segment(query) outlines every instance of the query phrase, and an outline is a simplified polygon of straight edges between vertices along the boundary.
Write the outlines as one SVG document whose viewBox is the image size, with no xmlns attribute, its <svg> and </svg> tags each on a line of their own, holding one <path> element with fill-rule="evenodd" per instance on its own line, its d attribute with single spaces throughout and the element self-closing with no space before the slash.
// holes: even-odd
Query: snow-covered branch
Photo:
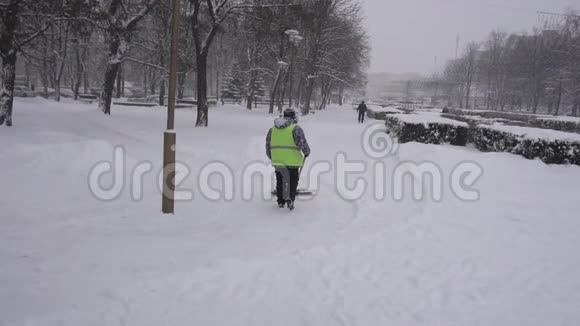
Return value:
<svg viewBox="0 0 580 326">
<path fill-rule="evenodd" d="M 162 71 L 166 73 L 170 73 L 169 72 L 165 67 L 162 67 L 158 65 L 147 62 L 133 58 L 127 57 L 126 57 L 121 60 L 123 61 L 127 61 L 132 62 L 146 66 L 150 67 L 155 68 Z"/>
</svg>

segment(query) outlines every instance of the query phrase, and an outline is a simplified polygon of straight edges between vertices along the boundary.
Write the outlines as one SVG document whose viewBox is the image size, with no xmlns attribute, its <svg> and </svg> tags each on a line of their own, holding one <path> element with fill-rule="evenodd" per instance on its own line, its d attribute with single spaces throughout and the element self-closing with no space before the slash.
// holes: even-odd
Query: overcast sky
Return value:
<svg viewBox="0 0 580 326">
<path fill-rule="evenodd" d="M 469 40 L 483 41 L 492 29 L 499 29 L 509 32 L 517 32 L 530 31 L 539 21 L 536 11 L 564 12 L 566 8 L 580 9 L 580 0 L 362 0 L 365 8 L 366 23 L 371 38 L 372 54 L 371 72 L 387 72 L 400 73 L 415 72 L 427 74 L 435 70 L 435 56 L 439 57 L 437 66 L 441 67 L 445 60 L 454 57 L 456 37 L 460 36 L 460 49 Z"/>
</svg>

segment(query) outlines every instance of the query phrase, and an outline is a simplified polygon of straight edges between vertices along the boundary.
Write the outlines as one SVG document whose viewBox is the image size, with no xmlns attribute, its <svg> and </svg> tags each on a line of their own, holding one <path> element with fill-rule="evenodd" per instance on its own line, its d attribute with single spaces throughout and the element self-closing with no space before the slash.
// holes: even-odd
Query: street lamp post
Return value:
<svg viewBox="0 0 580 326">
<path fill-rule="evenodd" d="M 162 212 L 165 214 L 174 214 L 175 171 L 176 135 L 174 128 L 175 97 L 176 93 L 176 75 L 179 38 L 180 10 L 180 0 L 173 0 L 172 5 L 173 17 L 171 39 L 171 47 L 169 71 L 168 109 L 167 113 L 167 128 L 164 134 L 163 167 Z"/>
<path fill-rule="evenodd" d="M 284 71 L 289 65 L 289 64 L 283 61 L 279 61 L 278 63 L 279 71 L 277 79 L 277 83 L 283 82 L 281 83 L 285 84 L 284 83 L 283 77 Z M 279 113 L 282 113 L 283 103 L 282 105 L 283 99 L 283 92 L 279 91 L 278 90 L 277 101 L 278 109 Z"/>
<path fill-rule="evenodd" d="M 294 70 L 294 65 L 296 53 L 296 50 L 301 41 L 302 41 L 303 37 L 299 35 L 299 32 L 295 30 L 288 30 L 285 32 L 287 36 L 288 34 L 291 44 L 291 54 L 289 70 L 289 77 L 290 81 L 289 90 L 289 107 L 291 108 L 293 105 L 293 82 L 294 78 L 293 74 Z"/>
</svg>

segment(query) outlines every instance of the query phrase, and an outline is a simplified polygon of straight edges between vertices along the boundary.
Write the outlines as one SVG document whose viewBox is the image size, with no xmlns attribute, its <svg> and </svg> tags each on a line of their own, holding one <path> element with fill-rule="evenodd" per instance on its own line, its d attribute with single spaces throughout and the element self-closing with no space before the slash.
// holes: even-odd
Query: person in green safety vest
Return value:
<svg viewBox="0 0 580 326">
<path fill-rule="evenodd" d="M 310 148 L 306 139 L 303 129 L 297 125 L 297 119 L 296 112 L 291 109 L 286 109 L 281 117 L 274 120 L 274 126 L 268 131 L 266 142 L 266 153 L 275 169 L 276 179 L 276 190 L 278 207 L 283 208 L 287 205 L 290 210 L 294 209 L 294 203 L 301 169 L 304 165 L 304 161 L 310 154 Z"/>
</svg>

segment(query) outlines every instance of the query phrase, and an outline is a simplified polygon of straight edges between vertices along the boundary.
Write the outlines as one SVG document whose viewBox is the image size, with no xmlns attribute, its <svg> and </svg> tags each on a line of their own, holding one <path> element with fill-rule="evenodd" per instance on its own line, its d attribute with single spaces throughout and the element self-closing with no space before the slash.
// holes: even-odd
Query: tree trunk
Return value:
<svg viewBox="0 0 580 326">
<path fill-rule="evenodd" d="M 320 102 L 317 108 L 319 111 L 323 109 L 325 97 L 326 95 L 326 90 L 328 82 L 326 78 L 325 79 L 324 78 L 320 87 Z"/>
<path fill-rule="evenodd" d="M 197 96 L 198 85 L 198 76 L 197 72 L 194 72 L 193 81 L 193 90 L 195 91 L 195 95 L 194 93 L 193 96 L 197 101 L 198 95 Z"/>
<path fill-rule="evenodd" d="M 532 101 L 532 110 L 533 114 L 536 114 L 538 109 L 540 96 L 538 90 L 537 86 L 536 88 L 536 92 L 535 90 Z"/>
<path fill-rule="evenodd" d="M 124 69 L 122 69 L 120 75 L 121 73 L 121 82 L 122 80 L 121 87 L 121 96 L 124 97 L 125 97 L 125 74 Z"/>
<path fill-rule="evenodd" d="M 284 101 L 286 90 L 286 86 L 288 82 L 289 73 L 285 73 L 284 76 L 282 84 L 282 88 L 279 95 L 278 100 L 278 109 L 280 113 L 282 112 L 283 108 Z"/>
<path fill-rule="evenodd" d="M 342 106 L 343 104 L 344 85 L 342 83 L 339 88 L 338 103 L 339 106 Z"/>
<path fill-rule="evenodd" d="M 302 115 L 308 115 L 310 110 L 310 104 L 314 87 L 315 83 L 315 79 L 313 78 L 308 78 L 308 82 L 307 82 L 305 98 L 304 102 L 304 106 L 302 111 Z"/>
<path fill-rule="evenodd" d="M 183 99 L 184 95 L 185 74 L 184 72 L 179 72 L 177 75 L 177 98 L 179 99 Z"/>
<path fill-rule="evenodd" d="M 59 33 L 61 34 L 59 38 L 58 55 L 60 62 L 56 68 L 55 75 L 54 83 L 55 87 L 55 99 L 57 102 L 60 101 L 61 95 L 61 82 L 63 73 L 67 62 L 68 48 L 69 25 L 67 23 L 64 28 L 64 31 L 62 24 L 59 24 Z M 64 32 L 64 36 L 62 35 Z"/>
<path fill-rule="evenodd" d="M 42 63 L 41 68 L 39 72 L 40 74 L 41 82 L 43 86 L 43 96 L 44 98 L 48 98 L 48 72 L 47 53 L 47 48 L 46 41 L 43 42 L 42 50 L 43 48 Z"/>
<path fill-rule="evenodd" d="M 562 73 L 560 73 L 559 80 L 558 91 L 558 95 L 556 103 L 556 107 L 554 113 L 555 116 L 558 116 L 559 114 L 560 109 L 561 105 L 562 95 L 563 90 L 562 87 L 563 82 L 562 79 Z"/>
<path fill-rule="evenodd" d="M 165 79 L 163 78 L 160 83 L 159 94 L 159 104 L 160 106 L 164 106 L 165 104 Z"/>
<path fill-rule="evenodd" d="M 31 84 L 31 80 L 30 76 L 31 74 L 30 69 L 30 65 L 26 64 L 24 68 L 25 70 L 26 86 L 31 89 L 34 90 L 34 88 Z"/>
<path fill-rule="evenodd" d="M 572 115 L 576 117 L 578 117 L 580 113 L 580 74 L 579 74 L 576 81 L 576 89 L 574 93 L 574 102 Z"/>
<path fill-rule="evenodd" d="M 143 74 L 143 89 L 144 97 L 147 98 L 148 94 L 148 88 L 149 90 L 148 81 L 148 74 L 147 72 Z"/>
<path fill-rule="evenodd" d="M 291 109 L 293 106 L 294 87 L 294 79 L 293 68 L 290 68 L 293 70 L 290 72 L 289 81 L 289 89 L 288 96 L 289 104 L 288 104 Z"/>
<path fill-rule="evenodd" d="M 489 110 L 491 109 L 491 87 L 489 82 L 488 85 L 486 97 L 486 109 Z"/>
<path fill-rule="evenodd" d="M 116 79 L 116 97 L 117 99 L 121 98 L 122 92 L 122 68 L 119 64 L 119 66 Z"/>
<path fill-rule="evenodd" d="M 274 108 L 276 97 L 278 90 L 282 72 L 282 68 L 279 68 L 274 84 L 274 85 L 271 91 L 270 98 L 269 110 L 269 114 L 273 114 L 274 112 Z"/>
<path fill-rule="evenodd" d="M 150 67 L 149 78 L 149 82 L 151 96 L 156 94 L 156 83 L 155 78 L 156 80 L 156 74 L 152 67 L 151 69 Z"/>
<path fill-rule="evenodd" d="M 66 61 L 66 51 L 63 57 L 61 64 L 58 71 L 57 70 L 56 76 L 54 81 L 55 87 L 55 99 L 58 103 L 59 102 L 61 98 L 61 81 Z"/>
<path fill-rule="evenodd" d="M 246 109 L 248 110 L 252 110 L 253 100 L 253 96 L 249 95 L 246 98 Z"/>
<path fill-rule="evenodd" d="M 304 89 L 303 84 L 303 79 L 301 78 L 300 77 L 299 81 L 296 100 L 297 103 L 297 107 L 300 108 L 300 107 L 303 102 L 302 103 L 303 89 Z"/>
<path fill-rule="evenodd" d="M 88 74 L 85 68 L 83 70 L 83 75 L 84 83 L 83 81 L 84 92 L 85 94 L 89 93 L 89 81 Z"/>
<path fill-rule="evenodd" d="M 160 82 L 159 83 L 159 94 L 158 101 L 160 106 L 164 106 L 165 104 L 165 89 L 166 81 L 165 77 L 162 72 L 160 79 L 161 78 Z M 158 65 L 162 67 L 166 65 L 165 58 L 165 54 L 162 49 L 159 53 L 158 61 Z M 168 74 L 167 77 L 169 77 Z"/>
<path fill-rule="evenodd" d="M 76 67 L 76 76 L 73 88 L 74 96 L 74 100 L 78 100 L 80 87 L 82 81 L 84 69 L 84 67 L 82 63 L 81 56 L 80 46 L 78 41 L 76 41 L 75 51 Z"/>
<path fill-rule="evenodd" d="M 248 110 L 252 110 L 252 103 L 254 99 L 255 95 L 256 71 L 252 71 L 250 74 L 250 80 L 248 86 L 248 90 L 246 100 L 246 107 Z"/>
<path fill-rule="evenodd" d="M 470 100 L 471 90 L 471 86 L 469 85 L 466 90 L 466 97 L 465 102 L 466 100 L 465 104 L 467 105 L 465 105 L 466 109 L 470 109 Z"/>
<path fill-rule="evenodd" d="M 331 102 L 332 98 L 332 91 L 333 85 L 332 81 L 330 81 L 327 89 L 326 100 L 325 98 L 323 109 L 325 109 L 327 105 Z"/>
<path fill-rule="evenodd" d="M 322 104 L 321 108 L 324 109 L 325 109 L 330 100 L 332 92 L 332 82 L 329 82 L 325 92 L 323 96 Z"/>
<path fill-rule="evenodd" d="M 55 100 L 56 102 L 60 102 L 61 96 L 61 94 L 60 81 L 56 80 L 54 82 L 55 96 Z"/>
<path fill-rule="evenodd" d="M 102 88 L 103 88 L 101 93 L 99 105 L 99 109 L 105 114 L 111 115 L 111 105 L 115 81 L 118 71 L 119 67 L 119 63 L 110 62 L 106 69 L 105 76 Z"/>
<path fill-rule="evenodd" d="M 16 73 L 16 64 L 17 56 L 15 50 L 11 50 L 8 54 L 2 57 L 2 84 L 3 86 L 0 91 L 0 126 L 6 122 L 6 126 L 12 126 L 13 95 Z"/>
<path fill-rule="evenodd" d="M 219 100 L 220 96 L 220 71 L 219 66 L 217 67 L 216 68 L 215 82 L 216 92 L 215 91 L 216 98 L 216 102 Z"/>
<path fill-rule="evenodd" d="M 104 114 L 109 115 L 111 114 L 111 104 L 115 83 L 126 48 L 121 46 L 122 40 L 117 38 L 110 43 L 109 50 L 109 58 L 106 69 L 99 103 L 99 108 Z M 124 43 L 128 43 L 128 40 L 123 40 Z"/>
<path fill-rule="evenodd" d="M 207 91 L 207 54 L 198 52 L 196 56 L 197 62 L 197 115 L 196 126 L 201 126 L 208 127 L 208 114 Z"/>
</svg>

